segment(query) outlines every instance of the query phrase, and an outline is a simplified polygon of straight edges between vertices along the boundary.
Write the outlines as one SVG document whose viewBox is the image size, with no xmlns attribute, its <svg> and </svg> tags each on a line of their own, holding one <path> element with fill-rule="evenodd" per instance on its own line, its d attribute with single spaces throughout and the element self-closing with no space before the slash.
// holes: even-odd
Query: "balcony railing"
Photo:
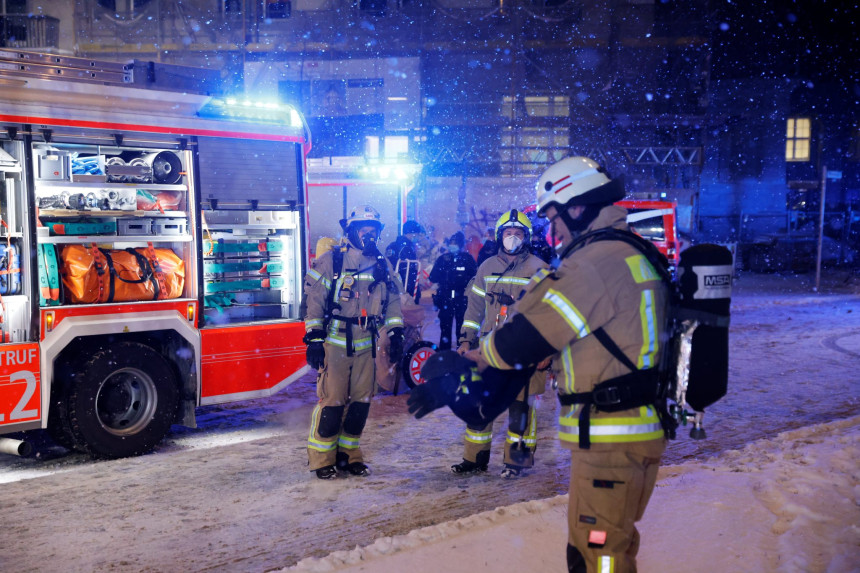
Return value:
<svg viewBox="0 0 860 573">
<path fill-rule="evenodd" d="M 28 48 L 32 49 L 47 48 L 57 48 L 59 40 L 59 20 L 50 16 L 36 15 L 32 16 L 21 14 L 0 14 L 0 47 L 13 48 Z"/>
</svg>

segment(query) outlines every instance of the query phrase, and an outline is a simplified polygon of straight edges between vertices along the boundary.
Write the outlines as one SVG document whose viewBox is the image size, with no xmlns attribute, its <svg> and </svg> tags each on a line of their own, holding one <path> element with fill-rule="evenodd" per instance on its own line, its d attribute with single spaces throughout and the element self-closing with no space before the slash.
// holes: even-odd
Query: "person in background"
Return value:
<svg viewBox="0 0 860 573">
<path fill-rule="evenodd" d="M 496 243 L 500 245 L 499 251 L 480 265 L 468 291 L 468 305 L 459 338 L 458 353 L 463 354 L 477 347 L 479 335 L 484 335 L 505 322 L 511 309 L 533 276 L 547 265 L 528 251 L 531 221 L 522 213 L 514 209 L 500 216 L 495 227 Z M 518 477 L 525 468 L 533 467 L 536 442 L 536 396 L 545 392 L 547 359 L 531 377 L 528 388 L 522 391 L 508 409 L 509 422 L 504 452 L 504 467 L 501 476 L 507 479 Z M 491 447 L 493 422 L 483 427 L 467 427 L 465 431 L 463 461 L 451 466 L 452 472 L 461 474 L 487 471 Z"/>
<path fill-rule="evenodd" d="M 480 250 L 477 257 L 477 264 L 480 265 L 489 258 L 497 254 L 499 250 L 498 244 L 495 238 L 495 230 L 491 227 L 487 229 L 483 245 Z"/>
<path fill-rule="evenodd" d="M 434 305 L 438 308 L 441 334 L 439 346 L 439 350 L 450 350 L 452 346 L 452 325 L 456 325 L 454 332 L 455 337 L 461 328 L 467 305 L 467 298 L 464 293 L 469 283 L 475 275 L 477 268 L 476 262 L 465 249 L 465 238 L 463 232 L 457 231 L 446 242 L 447 252 L 441 255 L 434 264 L 429 276 L 429 281 L 438 285 L 437 291 L 433 298 Z"/>
<path fill-rule="evenodd" d="M 339 470 L 358 476 L 370 476 L 370 469 L 364 461 L 360 439 L 366 423 L 375 386 L 375 359 L 378 331 L 384 327 L 389 341 L 389 360 L 393 364 L 401 359 L 403 348 L 403 326 L 400 296 L 402 285 L 376 244 L 383 227 L 379 213 L 368 204 L 354 208 L 349 217 L 341 222 L 345 235 L 344 241 L 321 256 L 307 273 L 305 280 L 307 303 L 305 344 L 307 364 L 320 371 L 317 387 L 318 404 L 313 410 L 307 448 L 310 468 L 319 479 L 335 479 Z"/>
<path fill-rule="evenodd" d="M 385 256 L 400 277 L 406 293 L 413 297 L 416 304 L 419 302 L 421 294 L 419 279 L 420 264 L 417 252 L 417 244 L 426 233 L 422 225 L 413 220 L 407 220 L 403 226 L 403 233 L 387 246 Z"/>
</svg>

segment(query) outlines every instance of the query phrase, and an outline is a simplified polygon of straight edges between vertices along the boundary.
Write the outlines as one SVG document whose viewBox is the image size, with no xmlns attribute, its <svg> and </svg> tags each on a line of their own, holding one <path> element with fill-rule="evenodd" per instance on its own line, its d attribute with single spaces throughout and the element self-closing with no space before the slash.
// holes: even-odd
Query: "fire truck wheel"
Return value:
<svg viewBox="0 0 860 573">
<path fill-rule="evenodd" d="M 151 347 L 135 342 L 120 342 L 96 352 L 73 375 L 65 404 L 72 436 L 77 447 L 96 457 L 116 458 L 143 454 L 152 450 L 164 437 L 175 419 L 179 403 L 177 380 L 171 365 Z"/>
<path fill-rule="evenodd" d="M 410 389 L 425 381 L 419 376 L 421 368 L 428 358 L 437 351 L 437 345 L 425 340 L 420 340 L 409 348 L 402 361 L 402 369 L 404 381 Z"/>
</svg>

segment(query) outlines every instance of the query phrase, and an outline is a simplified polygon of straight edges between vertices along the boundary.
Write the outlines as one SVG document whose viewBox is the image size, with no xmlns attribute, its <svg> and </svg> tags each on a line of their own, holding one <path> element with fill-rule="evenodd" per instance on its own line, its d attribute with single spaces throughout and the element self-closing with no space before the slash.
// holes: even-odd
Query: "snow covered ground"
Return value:
<svg viewBox="0 0 860 573">
<path fill-rule="evenodd" d="M 454 476 L 447 467 L 460 459 L 462 424 L 445 410 L 417 422 L 405 411 L 406 394 L 375 397 L 363 442 L 373 476 L 320 482 L 306 468 L 305 440 L 314 396 L 313 377 L 306 377 L 272 398 L 198 409 L 198 429 L 177 428 L 155 453 L 137 458 L 97 462 L 42 441 L 35 459 L 0 457 L 1 571 L 277 571 L 291 567 L 301 571 L 563 571 L 568 457 L 556 439 L 556 402 L 548 394 L 539 413 L 537 466 L 522 480 L 499 479 L 501 440 L 496 439 L 490 473 L 471 477 Z M 641 571 L 860 571 L 860 451 L 860 281 L 857 276 L 827 275 L 822 294 L 811 293 L 811 276 L 742 275 L 737 282 L 733 302 L 729 395 L 707 411 L 708 440 L 694 441 L 685 436 L 669 445 L 656 493 L 642 523 Z"/>
<path fill-rule="evenodd" d="M 860 415 L 849 419 L 786 432 L 770 440 L 760 440 L 740 450 L 731 451 L 711 460 L 661 468 L 658 485 L 640 528 L 643 537 L 638 564 L 642 572 L 684 573 L 714 571 L 737 572 L 856 572 L 860 567 L 860 479 L 857 460 L 860 455 Z M 402 536 L 380 538 L 368 547 L 336 552 L 322 559 L 307 559 L 284 571 L 362 573 L 428 572 L 471 573 L 478 571 L 507 572 L 566 572 L 564 547 L 567 541 L 567 495 L 543 500 L 524 502 L 414 531 Z"/>
</svg>

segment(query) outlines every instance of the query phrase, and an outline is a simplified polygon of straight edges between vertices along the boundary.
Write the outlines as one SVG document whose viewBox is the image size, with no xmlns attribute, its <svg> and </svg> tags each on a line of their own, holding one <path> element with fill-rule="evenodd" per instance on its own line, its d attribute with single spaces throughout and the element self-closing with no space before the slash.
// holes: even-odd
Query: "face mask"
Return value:
<svg viewBox="0 0 860 573">
<path fill-rule="evenodd" d="M 503 244 L 504 248 L 507 252 L 512 253 L 516 252 L 522 244 L 523 240 L 517 236 L 511 235 L 503 238 Z"/>
<path fill-rule="evenodd" d="M 378 255 L 379 253 L 376 241 L 376 237 L 372 234 L 366 234 L 362 240 L 362 251 L 365 256 L 369 256 L 373 257 Z"/>
<path fill-rule="evenodd" d="M 460 249 L 458 245 L 454 245 L 452 244 L 447 247 L 449 252 L 452 254 L 456 254 L 458 253 Z"/>
</svg>

